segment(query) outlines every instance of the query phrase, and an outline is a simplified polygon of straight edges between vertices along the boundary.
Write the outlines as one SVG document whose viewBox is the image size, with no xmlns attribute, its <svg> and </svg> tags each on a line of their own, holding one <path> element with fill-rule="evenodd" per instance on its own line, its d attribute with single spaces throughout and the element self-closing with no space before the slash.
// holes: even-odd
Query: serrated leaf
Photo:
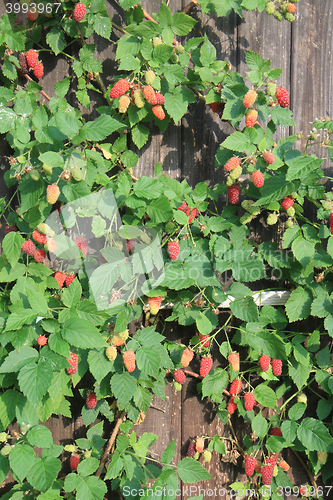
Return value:
<svg viewBox="0 0 333 500">
<path fill-rule="evenodd" d="M 79 318 L 69 319 L 63 323 L 62 337 L 71 345 L 84 349 L 104 347 L 107 347 L 108 345 L 104 340 L 98 329 L 90 323 L 83 319 Z"/>
<path fill-rule="evenodd" d="M 112 27 L 111 20 L 108 16 L 99 14 L 101 13 L 97 13 L 96 15 L 95 13 L 94 25 L 94 29 L 98 35 L 102 36 L 104 38 L 109 39 L 111 34 Z"/>
<path fill-rule="evenodd" d="M 63 31 L 59 28 L 55 27 L 51 29 L 51 30 L 46 36 L 46 41 L 56 56 L 66 47 L 66 43 Z"/>
<path fill-rule="evenodd" d="M 9 458 L 11 468 L 20 481 L 23 481 L 33 466 L 36 460 L 36 456 L 35 455 L 32 447 L 26 444 L 16 444 L 14 448 L 11 451 Z"/>
<path fill-rule="evenodd" d="M 111 381 L 111 389 L 115 397 L 118 401 L 119 405 L 123 407 L 127 404 L 134 395 L 137 385 L 136 379 L 128 373 L 121 374 L 116 374 L 112 376 Z"/>
<path fill-rule="evenodd" d="M 191 17 L 183 13 L 179 13 L 177 12 L 173 15 L 172 19 L 172 23 L 171 27 L 173 32 L 177 35 L 180 36 L 184 36 L 188 34 L 193 28 L 197 21 L 195 20 Z"/>
<path fill-rule="evenodd" d="M 108 360 L 105 355 L 105 348 L 98 350 L 93 349 L 89 351 L 88 358 L 88 362 L 90 371 L 95 378 L 98 384 L 100 384 L 103 378 L 111 371 L 113 371 L 113 363 Z"/>
<path fill-rule="evenodd" d="M 298 320 L 307 318 L 310 312 L 310 308 L 312 300 L 311 293 L 307 290 L 306 290 L 301 287 L 297 287 L 291 294 L 287 302 L 285 307 L 286 309 L 286 313 L 288 317 L 290 322 L 293 322 Z"/>
<path fill-rule="evenodd" d="M 170 464 L 174 456 L 176 447 L 176 440 L 175 440 L 170 443 L 169 444 L 162 454 L 161 457 L 161 462 L 166 464 Z"/>
<path fill-rule="evenodd" d="M 51 448 L 53 444 L 53 439 L 51 431 L 46 427 L 42 425 L 35 425 L 28 431 L 27 436 L 28 441 L 32 446 L 36 446 L 42 448 Z"/>
<path fill-rule="evenodd" d="M 22 395 L 17 391 L 11 390 L 13 389 L 9 389 L 0 395 L 0 420 L 5 430 L 11 423 L 15 417 L 16 411 L 16 407 L 20 401 L 24 399 Z"/>
<path fill-rule="evenodd" d="M 250 144 L 250 140 L 248 136 L 241 132 L 236 131 L 225 139 L 220 146 L 233 151 L 241 152 L 245 151 Z"/>
<path fill-rule="evenodd" d="M 7 373 L 19 371 L 23 366 L 29 363 L 35 362 L 38 357 L 38 352 L 34 349 L 28 346 L 24 346 L 18 351 L 15 350 L 10 352 L 3 363 L 0 368 L 0 373 Z"/>
<path fill-rule="evenodd" d="M 161 360 L 158 351 L 152 347 L 142 347 L 136 351 L 136 358 L 138 369 L 142 371 L 155 378 L 158 374 L 160 366 Z"/>
<path fill-rule="evenodd" d="M 140 149 L 145 145 L 148 140 L 149 136 L 149 132 L 148 128 L 141 124 L 138 124 L 133 127 L 131 132 L 132 134 L 132 138 L 135 145 Z"/>
<path fill-rule="evenodd" d="M 315 253 L 315 245 L 312 243 L 306 240 L 301 236 L 298 236 L 293 242 L 291 246 L 293 253 L 298 261 L 301 263 L 304 268 L 306 267 Z"/>
<path fill-rule="evenodd" d="M 277 398 L 275 392 L 271 388 L 264 384 L 260 384 L 255 388 L 254 393 L 256 401 L 264 406 L 271 408 L 276 408 L 276 404 Z"/>
<path fill-rule="evenodd" d="M 252 429 L 256 436 L 260 438 L 262 438 L 266 436 L 268 428 L 268 424 L 266 420 L 262 415 L 260 411 L 253 419 L 251 423 Z"/>
<path fill-rule="evenodd" d="M 95 476 L 89 476 L 86 478 L 81 478 L 81 483 L 77 486 L 76 499 L 79 500 L 102 500 L 107 491 L 107 487 L 104 481 L 100 479 Z"/>
<path fill-rule="evenodd" d="M 208 396 L 209 397 L 216 394 L 222 394 L 228 383 L 228 375 L 226 371 L 220 368 L 218 368 L 213 370 L 203 379 L 202 384 L 202 396 L 204 397 Z"/>
<path fill-rule="evenodd" d="M 302 364 L 296 362 L 296 361 L 293 357 L 290 361 L 289 368 L 289 374 L 299 390 L 301 390 L 304 385 L 308 379 L 309 375 L 310 375 L 311 367 L 302 365 Z"/>
<path fill-rule="evenodd" d="M 147 213 L 150 218 L 156 223 L 165 222 L 172 218 L 172 212 L 168 198 L 164 194 L 158 198 L 159 199 L 154 200 L 148 205 L 147 209 Z"/>
<path fill-rule="evenodd" d="M 29 471 L 27 475 L 27 479 L 32 486 L 38 490 L 44 492 L 50 487 L 55 479 L 56 479 L 61 468 L 61 461 L 53 456 L 47 456 L 42 459 L 36 457 L 35 462 Z"/>
<path fill-rule="evenodd" d="M 49 362 L 45 362 L 41 359 L 38 364 L 29 364 L 24 366 L 20 371 L 18 377 L 20 388 L 23 393 L 33 405 L 37 405 L 41 401 L 42 397 L 46 394 L 48 387 L 49 387 L 53 377 L 53 373 Z"/>
<path fill-rule="evenodd" d="M 327 451 L 328 447 L 332 444 L 333 440 L 329 432 L 324 423 L 320 421 L 313 418 L 305 418 L 300 424 L 297 430 L 297 436 L 306 449 L 310 451 Z"/>
<path fill-rule="evenodd" d="M 63 302 L 65 306 L 69 308 L 74 307 L 79 303 L 82 293 L 82 288 L 80 283 L 78 279 L 76 277 L 67 289 L 65 289 L 62 295 L 62 302 Z"/>
<path fill-rule="evenodd" d="M 177 86 L 172 93 L 167 93 L 164 95 L 165 99 L 165 108 L 168 113 L 174 121 L 176 123 L 180 122 L 179 121 L 186 112 L 188 108 L 188 104 L 196 101 L 191 91 L 182 86 Z"/>
<path fill-rule="evenodd" d="M 286 176 L 286 179 L 290 181 L 296 179 L 303 179 L 310 173 L 314 170 L 320 167 L 324 159 L 319 159 L 311 157 L 303 157 L 302 157 L 292 162 L 288 169 Z"/>
<path fill-rule="evenodd" d="M 16 232 L 9 232 L 4 238 L 2 242 L 2 247 L 5 254 L 9 263 L 10 263 L 12 267 L 17 263 L 21 253 L 22 245 L 24 241 L 20 233 Z"/>
<path fill-rule="evenodd" d="M 185 458 L 179 462 L 178 461 L 177 468 L 177 472 L 180 478 L 185 484 L 192 483 L 199 481 L 201 481 L 212 478 L 208 472 L 200 463 L 196 461 L 191 458 Z"/>
</svg>

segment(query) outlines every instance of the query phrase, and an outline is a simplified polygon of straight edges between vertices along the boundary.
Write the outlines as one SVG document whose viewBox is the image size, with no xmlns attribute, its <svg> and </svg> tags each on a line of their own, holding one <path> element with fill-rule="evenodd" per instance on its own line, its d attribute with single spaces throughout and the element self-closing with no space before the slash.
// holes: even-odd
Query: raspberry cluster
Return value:
<svg viewBox="0 0 333 500">
<path fill-rule="evenodd" d="M 266 5 L 266 10 L 267 14 L 272 15 L 279 21 L 283 21 L 285 19 L 290 22 L 293 22 L 295 19 L 294 13 L 296 12 L 297 8 L 295 4 L 300 0 L 294 0 L 294 2 L 284 1 L 275 1 L 273 0 L 268 2 Z"/>
<path fill-rule="evenodd" d="M 196 208 L 191 209 L 184 200 L 182 204 L 179 208 L 178 206 L 178 210 L 180 210 L 184 212 L 189 217 L 188 221 L 190 222 L 188 223 L 192 223 L 195 218 L 199 213 L 198 209 Z"/>
<path fill-rule="evenodd" d="M 38 61 L 38 56 L 37 52 L 33 49 L 29 49 L 26 53 L 20 53 L 19 58 L 19 62 L 22 76 L 28 73 L 30 69 L 33 69 L 35 77 L 39 79 L 43 77 L 44 72 L 44 68 L 42 63 Z"/>
</svg>

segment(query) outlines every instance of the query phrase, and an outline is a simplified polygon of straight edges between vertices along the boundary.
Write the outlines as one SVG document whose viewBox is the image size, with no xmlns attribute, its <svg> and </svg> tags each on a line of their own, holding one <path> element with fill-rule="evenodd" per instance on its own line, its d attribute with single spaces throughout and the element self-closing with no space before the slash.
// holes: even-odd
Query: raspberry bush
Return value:
<svg viewBox="0 0 333 500">
<path fill-rule="evenodd" d="M 164 2 L 152 19 L 135 0 L 120 0 L 126 16 L 125 26 L 116 26 L 108 16 L 103 0 L 81 3 L 63 2 L 43 14 L 30 11 L 27 31 L 15 25 L 13 13 L 0 18 L 1 44 L 0 133 L 5 134 L 12 153 L 5 179 L 13 194 L 11 203 L 1 200 L 2 223 L 7 226 L 0 261 L 0 380 L 0 482 L 11 472 L 16 483 L 3 498 L 70 498 L 98 500 L 129 488 L 164 487 L 210 479 L 206 466 L 215 452 L 224 456 L 227 436 L 189 436 L 187 457 L 174 464 L 175 442 L 169 443 L 155 466 L 147 462 L 150 447 L 159 436 L 149 432 L 138 438 L 132 426 L 143 421 L 154 394 L 163 400 L 165 384 L 170 383 L 179 391 L 188 376 L 197 378 L 200 397 L 209 398 L 222 422 L 230 429 L 233 445 L 242 459 L 255 498 L 278 498 L 281 488 L 293 487 L 283 451 L 291 447 L 305 465 L 310 483 L 301 490 L 314 497 L 318 484 L 328 484 L 333 473 L 329 465 L 333 449 L 331 421 L 333 387 L 330 339 L 333 335 L 332 273 L 333 265 L 333 194 L 325 185 L 321 159 L 311 152 L 311 146 L 319 142 L 332 160 L 332 119 L 316 119 L 303 151 L 295 148 L 296 134 L 275 141 L 278 126 L 296 126 L 289 108 L 289 92 L 279 82 L 281 71 L 249 49 L 246 53 L 247 76 L 231 71 L 229 62 L 216 59 L 216 49 L 208 37 L 181 39 L 190 34 L 196 22 L 189 13 L 172 13 Z M 193 187 L 165 176 L 157 163 L 154 177 L 134 177 L 138 155 L 129 149 L 129 137 L 139 150 L 148 142 L 151 121 L 164 132 L 172 119 L 176 124 L 199 98 L 235 129 L 216 150 L 216 167 L 224 171 L 225 181 L 213 186 L 204 181 Z M 197 0 L 203 12 L 219 16 L 255 9 L 273 15 L 279 21 L 294 21 L 297 3 L 261 0 L 224 2 Z M 55 444 L 46 423 L 52 414 L 72 415 L 71 399 L 75 393 L 82 398 L 81 416 L 88 429 L 85 437 L 65 446 Z M 94 57 L 95 45 L 86 41 L 94 32 L 109 40 L 112 28 L 121 33 L 116 48 L 117 75 L 107 88 L 100 62 Z M 56 83 L 52 100 L 43 91 L 43 60 L 49 54 L 72 59 L 73 76 Z M 172 342 L 162 334 L 168 321 L 196 328 L 188 346 Z M 290 290 L 285 306 L 262 305 L 258 295 L 265 277 L 269 290 Z M 106 100 L 95 120 L 86 121 L 80 109 L 90 107 L 91 94 L 100 91 Z M 280 225 L 274 241 L 254 241 L 250 231 L 261 226 Z M 234 414 L 243 419 L 246 431 L 240 443 L 233 430 Z M 219 320 L 219 305 L 230 299 L 226 321 Z M 225 361 L 221 366 L 210 354 L 216 344 Z M 77 88 L 76 97 L 82 108 L 67 101 L 70 88 Z M 73 40 L 82 44 L 75 56 L 68 53 Z M 318 327 L 310 332 L 306 319 L 313 317 Z M 135 321 L 142 326 L 129 334 L 128 325 Z M 166 304 L 173 308 L 169 316 L 162 312 Z M 316 398 L 313 407 L 306 397 L 314 393 Z M 33 447 L 43 448 L 41 457 Z M 297 334 L 292 327 L 301 322 Z M 40 103 L 41 94 L 49 104 Z"/>
</svg>

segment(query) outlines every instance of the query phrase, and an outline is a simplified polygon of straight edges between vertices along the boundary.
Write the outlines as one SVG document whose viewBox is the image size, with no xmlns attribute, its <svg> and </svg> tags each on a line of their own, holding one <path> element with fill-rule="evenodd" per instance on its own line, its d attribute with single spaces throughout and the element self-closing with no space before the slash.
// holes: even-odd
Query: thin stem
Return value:
<svg viewBox="0 0 333 500">
<path fill-rule="evenodd" d="M 309 469 L 304 461 L 297 451 L 292 448 L 290 448 L 295 455 L 296 456 L 306 472 L 309 478 L 312 485 L 315 489 L 315 491 L 318 491 L 318 488 L 316 482 L 312 473 L 310 469 Z"/>
<path fill-rule="evenodd" d="M 49 102 L 52 99 L 42 90 L 38 92 L 45 97 Z M 33 81 L 31 77 L 30 76 L 26 74 L 27 75 L 24 75 L 26 79 L 30 82 Z"/>
<path fill-rule="evenodd" d="M 114 443 L 118 433 L 121 424 L 122 424 L 124 417 L 126 413 L 124 410 L 121 414 L 117 421 L 110 438 L 107 444 L 102 458 L 101 459 L 100 464 L 95 475 L 96 477 L 100 477 L 100 476 L 102 472 L 106 461 L 110 453 L 113 443 Z"/>
</svg>

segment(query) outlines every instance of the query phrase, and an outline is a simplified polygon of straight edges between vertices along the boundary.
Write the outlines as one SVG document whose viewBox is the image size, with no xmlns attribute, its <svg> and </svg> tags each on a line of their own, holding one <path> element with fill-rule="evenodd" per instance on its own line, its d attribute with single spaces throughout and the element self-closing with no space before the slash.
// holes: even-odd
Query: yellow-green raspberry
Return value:
<svg viewBox="0 0 333 500">
<path fill-rule="evenodd" d="M 152 85 L 154 81 L 156 76 L 153 70 L 148 70 L 145 74 L 145 81 L 148 85 Z"/>
<path fill-rule="evenodd" d="M 163 42 L 161 38 L 159 37 L 154 37 L 152 41 L 153 42 L 153 46 L 154 48 L 162 44 L 163 44 Z"/>
<path fill-rule="evenodd" d="M 292 219 L 288 219 L 286 222 L 286 227 L 288 228 L 292 228 L 294 225 L 294 223 Z"/>
<path fill-rule="evenodd" d="M 299 393 L 297 397 L 297 401 L 298 403 L 302 403 L 306 405 L 307 405 L 307 397 L 305 393 L 301 392 L 302 393 Z"/>
<path fill-rule="evenodd" d="M 5 443 L 7 440 L 7 433 L 5 432 L 1 432 L 0 435 L 0 443 Z"/>
<path fill-rule="evenodd" d="M 169 58 L 169 61 L 173 64 L 178 63 L 179 59 L 178 55 L 175 52 L 171 53 L 171 54 Z"/>
<path fill-rule="evenodd" d="M 175 50 L 177 54 L 181 54 L 185 52 L 185 48 L 180 44 L 175 46 Z"/>
<path fill-rule="evenodd" d="M 48 175 L 52 175 L 52 171 L 53 171 L 52 167 L 46 164 L 43 164 L 43 168 L 44 172 Z"/>
<path fill-rule="evenodd" d="M 182 389 L 182 384 L 181 384 L 178 382 L 174 381 L 174 387 L 176 391 L 181 391 Z"/>
<path fill-rule="evenodd" d="M 267 224 L 269 225 L 273 225 L 277 223 L 278 218 L 276 213 L 272 213 L 268 215 L 267 220 Z"/>
<path fill-rule="evenodd" d="M 274 15 L 275 18 L 279 21 L 283 21 L 284 19 L 284 18 L 283 14 L 279 11 L 275 11 L 273 15 Z"/>
<path fill-rule="evenodd" d="M 317 451 L 317 455 L 319 463 L 322 465 L 324 465 L 326 463 L 327 459 L 327 452 L 323 451 Z"/>
<path fill-rule="evenodd" d="M 37 228 L 41 233 L 45 234 L 50 237 L 54 237 L 55 236 L 55 232 L 45 223 L 42 223 L 38 224 Z"/>
<path fill-rule="evenodd" d="M 226 181 L 226 185 L 229 186 L 230 186 L 234 184 L 234 181 L 230 176 L 229 174 Z"/>
<path fill-rule="evenodd" d="M 266 10 L 267 14 L 271 15 L 275 13 L 276 10 L 275 3 L 271 1 L 269 1 L 266 6 Z"/>
<path fill-rule="evenodd" d="M 106 356 L 110 361 L 114 361 L 116 359 L 117 355 L 117 350 L 115 346 L 111 346 L 107 348 L 106 347 L 105 354 Z"/>
<path fill-rule="evenodd" d="M 239 178 L 242 173 L 242 168 L 243 167 L 239 166 L 237 167 L 230 172 L 230 174 L 229 174 L 231 178 L 235 180 Z"/>
<path fill-rule="evenodd" d="M 165 230 L 168 234 L 173 232 L 175 228 L 175 224 L 171 221 L 168 221 L 165 226 Z"/>
<path fill-rule="evenodd" d="M 241 204 L 242 208 L 246 209 L 244 210 L 249 210 L 249 209 L 254 203 L 254 201 L 252 200 L 243 200 Z"/>
<path fill-rule="evenodd" d="M 76 451 L 76 446 L 72 444 L 73 445 L 65 445 L 64 447 L 64 451 L 68 452 L 73 453 Z"/>
<path fill-rule="evenodd" d="M 38 181 L 40 178 L 40 174 L 38 170 L 36 169 L 32 169 L 29 173 L 30 177 L 35 181 Z"/>
<path fill-rule="evenodd" d="M 195 459 L 193 460 L 198 460 L 200 456 L 200 453 L 198 452 L 196 452 L 193 458 Z"/>
<path fill-rule="evenodd" d="M 240 219 L 240 223 L 244 225 L 244 224 L 248 224 L 252 219 L 252 215 L 248 213 L 244 214 Z"/>
<path fill-rule="evenodd" d="M 92 454 L 92 450 L 86 450 L 83 455 L 84 459 L 90 458 Z"/>
<path fill-rule="evenodd" d="M 129 332 L 128 329 L 124 330 L 123 332 L 117 333 L 117 336 L 124 341 L 126 341 L 127 340 L 129 336 Z"/>
<path fill-rule="evenodd" d="M 288 7 L 289 3 L 288 1 L 284 1 L 280 6 L 280 7 L 282 11 L 282 12 L 286 12 L 288 11 Z"/>
<path fill-rule="evenodd" d="M 275 97 L 276 92 L 277 88 L 277 85 L 273 82 L 268 82 L 266 86 L 266 92 L 268 96 Z"/>
<path fill-rule="evenodd" d="M 127 110 L 131 102 L 131 100 L 128 95 L 127 96 L 126 94 L 119 97 L 118 107 L 119 113 L 125 113 Z"/>
<path fill-rule="evenodd" d="M 292 13 L 286 12 L 285 15 L 285 19 L 290 22 L 294 22 L 295 21 L 295 17 Z"/>
<path fill-rule="evenodd" d="M 10 453 L 12 449 L 12 446 L 8 444 L 6 444 L 1 450 L 0 452 L 2 456 L 8 456 Z"/>
<path fill-rule="evenodd" d="M 251 207 L 249 207 L 248 210 L 252 216 L 256 216 L 260 214 L 261 211 L 259 207 L 255 206 Z"/>
<path fill-rule="evenodd" d="M 210 462 L 212 457 L 212 453 L 207 449 L 203 451 L 203 457 L 205 462 Z"/>
<path fill-rule="evenodd" d="M 83 178 L 83 174 L 81 170 L 78 166 L 71 168 L 71 174 L 74 180 L 78 182 L 82 180 Z"/>
<path fill-rule="evenodd" d="M 293 217 L 295 215 L 295 211 L 294 207 L 289 207 L 286 211 L 288 216 L 291 217 Z"/>
<path fill-rule="evenodd" d="M 278 466 L 275 464 L 273 472 L 273 477 L 276 477 L 278 474 Z"/>
<path fill-rule="evenodd" d="M 142 90 L 140 89 L 136 89 L 133 93 L 134 101 L 136 106 L 140 109 L 144 107 L 145 103 L 145 102 Z"/>
</svg>

